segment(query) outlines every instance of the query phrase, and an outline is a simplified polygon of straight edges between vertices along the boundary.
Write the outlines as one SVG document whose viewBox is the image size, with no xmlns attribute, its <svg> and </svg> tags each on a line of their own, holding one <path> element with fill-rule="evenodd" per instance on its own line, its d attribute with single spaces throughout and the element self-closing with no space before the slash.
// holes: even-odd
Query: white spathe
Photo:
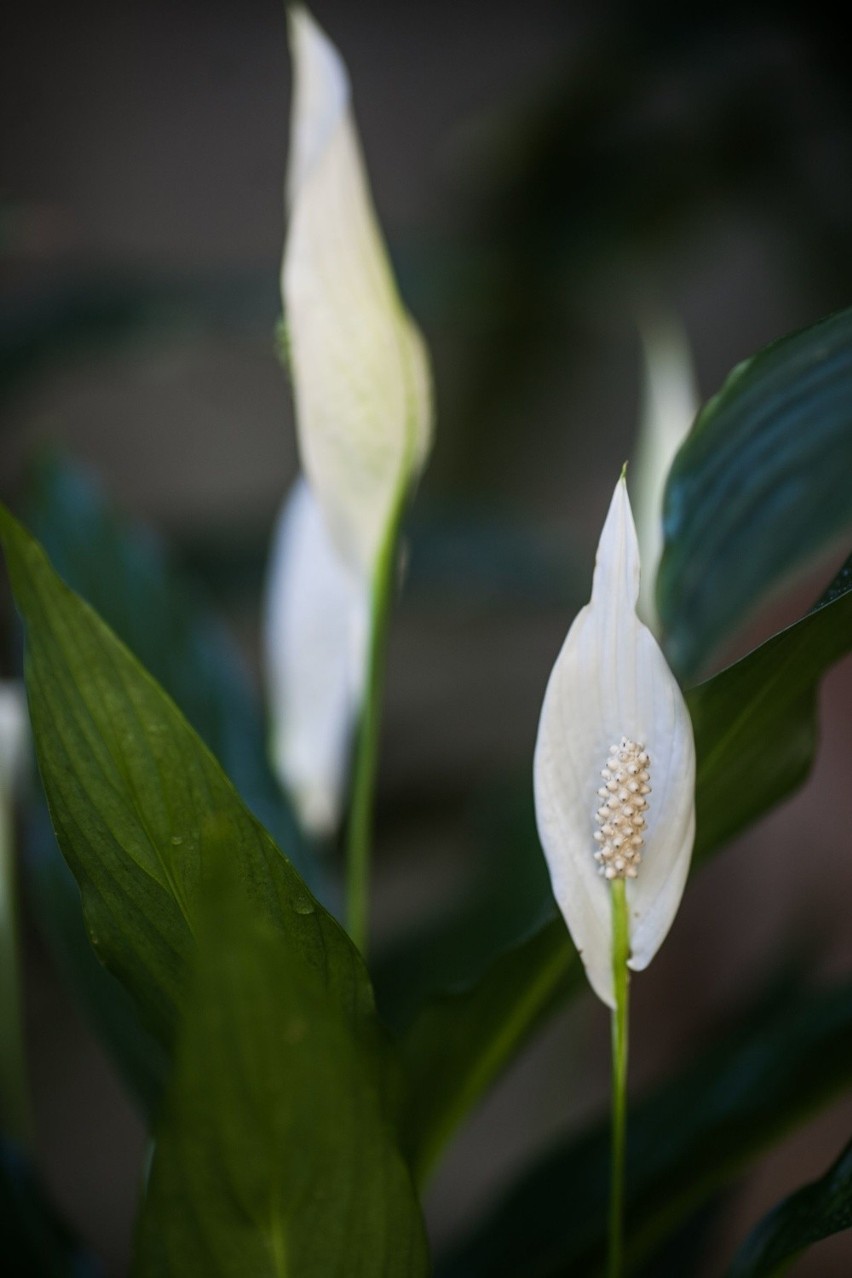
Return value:
<svg viewBox="0 0 852 1278">
<path fill-rule="evenodd" d="M 273 537 L 266 587 L 263 641 L 268 701 L 272 726 L 271 758 L 278 777 L 291 796 L 302 825 L 315 836 L 331 835 L 338 828 L 343 808 L 353 727 L 362 701 L 366 674 L 370 603 L 369 590 L 362 577 L 343 561 L 330 537 L 323 515 L 305 478 L 298 479 L 281 509 Z"/>
<path fill-rule="evenodd" d="M 4 802 L 9 802 L 25 771 L 30 742 L 30 734 L 26 695 L 23 684 L 16 680 L 0 681 L 0 793 Z"/>
<path fill-rule="evenodd" d="M 289 26 L 294 72 L 294 87 L 287 186 L 289 221 L 282 270 L 282 291 L 301 460 L 339 552 L 356 570 L 372 580 L 378 556 L 397 519 L 401 503 L 420 471 L 430 444 L 432 416 L 428 361 L 422 340 L 399 298 L 373 208 L 352 114 L 348 75 L 338 52 L 305 9 L 299 5 L 290 10 Z"/>
<path fill-rule="evenodd" d="M 533 764 L 537 822 L 556 898 L 596 994 L 613 1007 L 611 888 L 595 862 L 597 813 L 602 801 L 598 794 L 610 749 L 624 738 L 644 746 L 650 758 L 650 782 L 641 861 L 636 878 L 626 879 L 630 941 L 630 967 L 639 971 L 649 964 L 671 926 L 686 882 L 694 837 L 695 754 L 691 721 L 682 693 L 653 635 L 636 615 L 640 570 L 637 539 L 624 478 L 618 481 L 600 539 L 590 602 L 579 612 L 561 649 L 546 689 Z"/>
<path fill-rule="evenodd" d="M 699 407 L 699 398 L 687 334 L 673 313 L 660 312 L 646 318 L 641 327 L 644 362 L 643 402 L 638 436 L 635 466 L 631 466 L 630 484 L 642 565 L 638 611 L 640 616 L 656 633 L 659 629 L 655 598 L 656 578 L 663 547 L 662 509 L 665 486 L 673 461 L 688 433 Z"/>
</svg>

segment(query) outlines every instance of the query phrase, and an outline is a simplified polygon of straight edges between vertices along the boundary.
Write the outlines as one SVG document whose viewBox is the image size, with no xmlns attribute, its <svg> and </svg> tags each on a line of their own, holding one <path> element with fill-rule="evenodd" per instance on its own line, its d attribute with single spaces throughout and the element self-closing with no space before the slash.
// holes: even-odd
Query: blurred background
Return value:
<svg viewBox="0 0 852 1278">
<path fill-rule="evenodd" d="M 821 4 L 517 3 L 317 0 L 314 12 L 346 57 L 373 190 L 406 301 L 424 330 L 434 358 L 437 442 L 410 521 L 410 574 L 392 635 L 379 817 L 375 932 L 386 956 L 415 934 L 437 953 L 441 919 L 504 872 L 506 856 L 529 855 L 530 903 L 541 899 L 542 873 L 531 828 L 530 760 L 545 681 L 575 608 L 586 598 L 597 536 L 614 480 L 633 446 L 642 392 L 640 325 L 648 313 L 671 312 L 685 326 L 703 399 L 715 391 L 730 368 L 764 344 L 849 302 L 852 279 L 852 88 L 842 41 Z M 24 501 L 33 460 L 62 452 L 91 470 L 115 507 L 165 538 L 179 567 L 224 615 L 255 671 L 265 550 L 276 511 L 297 467 L 290 396 L 275 350 L 289 80 L 284 13 L 275 0 L 155 0 L 61 5 L 48 0 L 38 8 L 9 5 L 0 21 L 2 140 L 0 358 L 2 496 Z M 848 849 L 850 663 L 824 684 L 821 755 L 808 787 L 699 875 L 653 968 L 634 983 L 633 1086 L 638 1093 L 707 1033 L 787 955 L 806 949 L 819 972 L 849 972 L 852 954 L 844 903 L 852 886 Z M 28 1026 L 42 1171 L 62 1209 L 116 1276 L 124 1274 L 144 1152 L 144 1133 L 102 1052 L 84 1027 L 31 920 L 26 927 Z M 429 1197 L 429 1220 L 437 1244 L 456 1238 L 535 1151 L 595 1113 L 608 1095 L 607 1017 L 586 998 L 555 1022 L 464 1129 Z M 780 1147 L 733 1194 L 708 1256 L 708 1275 L 776 1198 L 823 1171 L 850 1133 L 852 1104 L 842 1104 Z M 733 656 L 803 612 L 835 566 L 820 564 L 739 637 Z M 796 1274 L 848 1274 L 852 1245 L 844 1234 L 811 1253 Z M 524 900 L 483 939 L 481 954 L 523 923 Z M 9 673 L 16 648 L 10 631 L 4 650 Z"/>
</svg>

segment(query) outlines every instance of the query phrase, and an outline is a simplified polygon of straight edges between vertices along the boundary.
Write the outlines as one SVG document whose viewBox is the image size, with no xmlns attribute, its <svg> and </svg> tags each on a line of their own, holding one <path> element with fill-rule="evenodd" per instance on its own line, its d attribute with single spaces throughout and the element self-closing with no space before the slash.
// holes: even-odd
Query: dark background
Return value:
<svg viewBox="0 0 852 1278">
<path fill-rule="evenodd" d="M 772 339 L 851 300 L 852 105 L 844 44 L 819 5 L 495 3 L 326 3 L 314 10 L 345 56 L 379 212 L 407 299 L 433 350 L 438 412 L 436 447 L 417 500 L 411 589 L 401 604 L 391 647 L 377 890 L 377 935 L 390 944 L 464 881 L 479 812 L 495 786 L 525 790 L 544 683 L 564 632 L 587 587 L 598 528 L 637 421 L 641 372 L 637 319 L 651 305 L 671 306 L 686 326 L 705 398 L 735 363 Z M 58 445 L 93 468 L 117 504 L 167 535 L 255 657 L 265 538 L 296 465 L 289 392 L 274 353 L 289 80 L 284 15 L 276 2 L 138 3 L 7 6 L 0 23 L 3 144 L 0 219 L 3 495 L 17 496 L 34 453 Z M 823 750 L 809 788 L 699 876 L 653 969 L 635 982 L 634 1085 L 641 1089 L 797 939 L 814 939 L 820 969 L 848 972 L 848 805 L 850 685 L 848 663 L 825 682 Z M 28 1013 L 43 1170 L 59 1201 L 117 1275 L 123 1273 L 145 1141 L 116 1080 L 77 1019 L 31 927 Z M 555 1024 L 469 1124 L 432 1191 L 429 1210 L 436 1240 L 450 1239 L 541 1142 L 589 1116 L 607 1097 L 606 1017 L 589 999 Z M 722 1256 L 778 1196 L 822 1171 L 850 1134 L 849 1103 L 819 1119 L 759 1166 L 738 1193 L 720 1243 Z M 803 610 L 829 569 L 824 563 L 750 627 L 737 652 Z M 848 1274 L 852 1251 L 842 1235 L 799 1264 L 801 1275 Z"/>
</svg>

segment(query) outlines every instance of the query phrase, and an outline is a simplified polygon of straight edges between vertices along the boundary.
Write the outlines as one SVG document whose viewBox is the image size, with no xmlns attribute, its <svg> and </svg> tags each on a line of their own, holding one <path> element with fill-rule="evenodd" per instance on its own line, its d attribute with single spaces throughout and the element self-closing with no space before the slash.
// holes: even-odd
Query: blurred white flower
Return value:
<svg viewBox="0 0 852 1278">
<path fill-rule="evenodd" d="M 612 916 L 610 879 L 625 878 L 629 914 L 630 968 L 645 969 L 670 929 L 686 881 L 694 836 L 695 757 L 691 722 L 681 691 L 653 636 L 636 614 L 640 575 L 639 550 L 624 477 L 617 484 L 598 547 L 591 601 L 578 614 L 561 649 L 549 681 L 540 718 L 534 765 L 537 822 L 557 901 L 596 993 L 608 1006 L 615 1006 L 612 963 Z"/>
<path fill-rule="evenodd" d="M 28 756 L 30 735 L 26 696 L 23 684 L 17 681 L 0 681 L 0 800 L 9 805 L 15 789 L 22 777 Z"/>
<path fill-rule="evenodd" d="M 268 698 L 273 728 L 271 762 L 290 795 L 303 826 L 316 836 L 332 835 L 340 823 L 347 779 L 351 732 L 364 694 L 370 605 L 369 592 L 362 578 L 341 558 L 331 540 L 322 513 L 305 479 L 298 479 L 281 509 L 273 539 L 267 579 L 263 640 Z"/>
<path fill-rule="evenodd" d="M 301 460 L 338 552 L 370 582 L 383 547 L 394 533 L 402 505 L 424 462 L 431 438 L 431 399 L 428 360 L 419 334 L 400 301 L 375 216 L 351 110 L 348 75 L 337 51 L 303 6 L 290 9 L 289 27 L 294 71 L 294 88 L 288 180 L 289 222 L 282 269 L 282 291 Z"/>
<path fill-rule="evenodd" d="M 631 467 L 630 484 L 642 565 L 638 610 L 640 618 L 656 632 L 658 627 L 655 597 L 656 577 L 663 546 L 662 509 L 664 489 L 673 460 L 689 431 L 700 405 L 687 335 L 672 313 L 660 312 L 645 318 L 640 328 L 644 355 L 644 388 L 635 465 Z"/>
</svg>

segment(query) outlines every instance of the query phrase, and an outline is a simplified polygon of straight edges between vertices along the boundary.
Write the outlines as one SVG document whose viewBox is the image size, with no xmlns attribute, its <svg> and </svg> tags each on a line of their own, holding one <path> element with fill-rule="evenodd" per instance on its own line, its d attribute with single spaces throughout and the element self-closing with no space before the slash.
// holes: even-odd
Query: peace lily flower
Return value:
<svg viewBox="0 0 852 1278">
<path fill-rule="evenodd" d="M 352 114 L 348 76 L 338 52 L 304 8 L 290 10 L 290 37 L 294 66 L 294 93 L 288 178 L 289 222 L 282 269 L 282 286 L 301 460 L 339 554 L 370 582 L 389 537 L 393 537 L 402 505 L 430 449 L 432 416 L 428 362 L 421 336 L 401 304 L 373 209 Z"/>
<path fill-rule="evenodd" d="M 547 685 L 533 763 L 537 822 L 556 897 L 595 993 L 614 1009 L 611 883 L 624 879 L 629 917 L 630 968 L 641 971 L 651 961 L 673 921 L 686 881 L 694 836 L 695 753 L 690 718 L 681 692 L 654 637 L 636 614 L 640 575 L 638 543 L 623 475 L 615 489 L 598 548 L 591 599 L 572 624 Z"/>
<path fill-rule="evenodd" d="M 32 1126 L 26 1076 L 22 1023 L 21 986 L 18 969 L 19 957 L 17 914 L 17 893 L 13 833 L 13 812 L 16 793 L 26 781 L 30 734 L 25 692 L 22 682 L 0 680 L 0 1028 L 0 1113 L 6 1134 L 25 1147 L 32 1142 Z"/>
<path fill-rule="evenodd" d="M 361 579 L 338 553 L 331 540 L 322 513 L 306 480 L 299 478 L 286 499 L 274 533 L 269 567 L 263 634 L 267 687 L 273 724 L 272 761 L 305 829 L 316 836 L 331 836 L 339 825 L 344 797 L 351 732 L 364 691 L 370 601 Z"/>
<path fill-rule="evenodd" d="M 17 681 L 0 681 L 0 797 L 4 803 L 10 803 L 16 787 L 20 781 L 26 762 L 29 743 L 29 721 L 23 685 Z"/>
<path fill-rule="evenodd" d="M 635 467 L 631 468 L 631 487 L 642 566 L 638 610 L 640 616 L 656 633 L 658 624 L 654 593 L 657 573 L 663 547 L 662 508 L 665 485 L 673 461 L 690 428 L 698 410 L 699 402 L 689 345 L 685 332 L 673 314 L 662 312 L 646 318 L 641 327 L 644 362 L 644 388 Z"/>
<path fill-rule="evenodd" d="M 347 778 L 351 737 L 364 695 L 376 593 L 388 592 L 394 565 L 394 543 L 402 508 L 430 448 L 432 415 L 428 362 L 420 335 L 400 302 L 374 213 L 351 110 L 349 79 L 337 50 L 304 8 L 296 5 L 288 15 L 294 83 L 287 190 L 289 222 L 281 274 L 288 356 L 294 389 L 299 450 L 306 478 L 299 481 L 279 517 L 268 577 L 265 636 L 265 657 L 273 723 L 273 762 L 308 831 L 331 835 L 340 821 Z"/>
</svg>

